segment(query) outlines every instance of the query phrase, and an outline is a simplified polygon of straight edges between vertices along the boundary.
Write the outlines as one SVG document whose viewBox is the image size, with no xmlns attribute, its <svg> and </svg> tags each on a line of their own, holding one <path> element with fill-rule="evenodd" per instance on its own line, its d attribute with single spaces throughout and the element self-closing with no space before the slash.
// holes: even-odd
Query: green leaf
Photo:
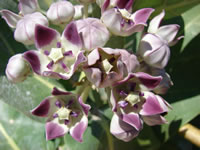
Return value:
<svg viewBox="0 0 200 150">
<path fill-rule="evenodd" d="M 48 149 L 47 141 L 46 143 L 44 128 L 44 124 L 39 123 L 32 120 L 28 118 L 24 115 L 18 112 L 11 107 L 1 101 L 0 102 L 0 111 L 1 115 L 0 120 L 0 149 L 5 150 L 51 150 L 55 150 L 55 148 L 54 144 L 53 144 L 51 149 Z"/>
<path fill-rule="evenodd" d="M 169 123 L 161 126 L 159 129 L 159 127 L 155 130 L 159 131 L 159 138 L 160 136 L 162 140 L 166 141 L 170 138 L 176 135 L 178 129 L 183 125 L 187 123 L 200 114 L 200 111 L 198 106 L 200 105 L 200 95 L 196 96 L 194 96 L 194 97 L 179 101 L 172 104 L 173 109 L 172 109 L 166 117 Z"/>
<path fill-rule="evenodd" d="M 151 7 L 156 9 L 155 10 L 154 16 L 155 15 L 159 13 L 164 9 L 165 9 L 166 13 L 165 19 L 168 18 L 175 17 L 173 16 L 178 16 L 184 12 L 195 6 L 200 3 L 200 0 L 135 0 L 135 2 L 133 6 L 134 10 L 135 11 L 141 8 Z"/>
</svg>

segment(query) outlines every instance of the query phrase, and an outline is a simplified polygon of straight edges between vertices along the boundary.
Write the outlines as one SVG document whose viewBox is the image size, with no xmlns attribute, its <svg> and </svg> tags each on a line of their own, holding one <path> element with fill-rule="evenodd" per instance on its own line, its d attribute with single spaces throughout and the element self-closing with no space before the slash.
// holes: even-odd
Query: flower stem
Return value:
<svg viewBox="0 0 200 150">
<path fill-rule="evenodd" d="M 84 4 L 83 14 L 84 12 L 83 16 L 83 20 L 84 19 L 88 17 L 88 4 Z"/>
</svg>

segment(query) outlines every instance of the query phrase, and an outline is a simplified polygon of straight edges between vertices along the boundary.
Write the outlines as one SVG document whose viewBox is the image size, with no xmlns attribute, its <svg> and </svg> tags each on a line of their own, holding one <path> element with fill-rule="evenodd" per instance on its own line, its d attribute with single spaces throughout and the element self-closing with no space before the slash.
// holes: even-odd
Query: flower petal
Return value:
<svg viewBox="0 0 200 150">
<path fill-rule="evenodd" d="M 71 50 L 74 54 L 77 54 L 78 51 L 81 50 L 82 46 L 82 43 L 81 38 L 77 30 L 76 23 L 74 22 L 70 22 L 72 23 L 68 24 L 63 33 L 61 39 L 63 46 L 64 47 L 68 48 L 67 49 L 67 50 Z"/>
<path fill-rule="evenodd" d="M 138 72 L 136 73 L 135 74 L 135 75 L 143 85 L 150 89 L 153 89 L 159 85 L 162 79 L 162 77 L 160 76 L 154 77 L 156 76 L 152 76 L 146 73 L 142 72 Z"/>
<path fill-rule="evenodd" d="M 123 114 L 122 115 L 122 120 L 128 124 L 132 126 L 138 131 L 140 131 L 141 130 L 143 126 L 142 125 L 142 120 L 141 120 L 139 115 L 135 113 L 131 112 L 133 113 Z"/>
<path fill-rule="evenodd" d="M 88 115 L 88 113 L 91 108 L 91 106 L 87 104 L 83 103 L 82 98 L 80 96 L 78 99 L 79 103 L 81 106 L 85 114 Z"/>
<path fill-rule="evenodd" d="M 63 91 L 59 90 L 58 88 L 54 87 L 52 93 L 52 95 L 56 96 L 63 95 L 71 95 L 72 93 L 71 92 Z"/>
<path fill-rule="evenodd" d="M 152 19 L 149 24 L 148 31 L 150 33 L 156 33 L 159 27 L 161 22 L 165 15 L 165 11 L 163 10 L 160 14 Z"/>
<path fill-rule="evenodd" d="M 38 3 L 37 0 L 20 0 L 19 3 L 20 12 L 24 15 L 26 14 L 30 14 L 37 11 L 38 7 Z"/>
<path fill-rule="evenodd" d="M 48 68 L 46 67 L 49 63 L 49 61 L 46 55 L 43 54 L 38 51 L 30 50 L 24 53 L 24 57 L 30 64 L 34 72 L 40 75 L 42 75 L 44 71 L 48 71 Z"/>
<path fill-rule="evenodd" d="M 55 104 L 56 100 L 56 98 L 52 96 L 48 96 L 50 97 L 45 98 L 37 107 L 32 110 L 31 111 L 32 114 L 36 116 L 43 117 L 52 117 L 52 116 L 57 109 L 58 109 Z"/>
<path fill-rule="evenodd" d="M 54 119 L 54 120 L 47 122 L 45 126 L 46 130 L 46 139 L 49 140 L 55 139 L 55 138 L 63 136 L 69 131 L 69 129 L 66 125 L 62 124 L 59 124 L 58 119 Z"/>
<path fill-rule="evenodd" d="M 88 80 L 93 83 L 96 87 L 99 87 L 101 82 L 101 77 L 102 73 L 99 68 L 85 68 L 83 69 L 86 75 Z"/>
<path fill-rule="evenodd" d="M 119 9 L 124 9 L 124 8 L 130 11 L 132 8 L 132 7 L 134 0 L 118 0 L 117 3 L 117 7 L 121 8 Z"/>
<path fill-rule="evenodd" d="M 166 41 L 168 42 L 166 43 L 168 43 L 172 42 L 175 38 L 175 37 L 177 34 L 180 27 L 181 26 L 174 24 L 170 24 L 172 25 L 166 25 L 161 27 L 157 30 L 156 35 L 160 36 L 161 37 Z"/>
<path fill-rule="evenodd" d="M 144 96 L 146 99 L 145 103 L 143 104 L 143 108 L 140 112 L 141 115 L 148 116 L 160 114 L 166 112 L 168 112 L 168 107 L 161 97 L 150 92 L 144 92 L 145 95 Z"/>
<path fill-rule="evenodd" d="M 142 9 L 141 9 L 137 11 L 133 14 L 132 15 L 131 17 L 134 21 L 134 23 L 139 24 L 146 24 L 147 21 L 149 17 L 154 10 L 155 9 L 149 8 L 144 8 Z"/>
<path fill-rule="evenodd" d="M 0 12 L 2 16 L 2 17 L 11 28 L 16 28 L 17 23 L 22 17 L 8 10 L 3 9 L 3 10 L 0 11 Z"/>
<path fill-rule="evenodd" d="M 82 118 L 80 121 L 81 122 L 76 123 L 75 125 L 70 128 L 70 134 L 76 141 L 80 142 L 84 141 L 81 139 L 83 138 L 83 134 L 85 131 L 88 125 L 88 120 L 86 116 L 84 114 Z"/>
<path fill-rule="evenodd" d="M 150 126 L 159 125 L 167 123 L 167 121 L 163 116 L 159 115 L 155 115 L 151 116 L 142 116 L 143 119 L 146 124 Z"/>
<path fill-rule="evenodd" d="M 57 47 L 57 41 L 58 43 L 60 39 L 60 35 L 56 30 L 43 26 L 38 24 L 37 26 L 36 24 L 35 31 L 35 43 L 37 48 L 40 49 L 46 50 L 50 51 L 52 47 Z"/>
<path fill-rule="evenodd" d="M 139 132 L 139 130 L 138 132 L 135 128 L 128 124 L 124 122 L 115 114 L 114 114 L 111 121 L 110 128 L 110 132 L 117 138 L 126 142 L 130 141 L 131 140 L 137 136 L 138 136 Z"/>
</svg>

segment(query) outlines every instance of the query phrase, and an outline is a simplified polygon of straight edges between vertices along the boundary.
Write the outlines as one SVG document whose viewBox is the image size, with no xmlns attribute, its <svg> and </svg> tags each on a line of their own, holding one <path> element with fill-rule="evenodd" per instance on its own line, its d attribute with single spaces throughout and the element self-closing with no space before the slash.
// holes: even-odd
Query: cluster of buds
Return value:
<svg viewBox="0 0 200 150">
<path fill-rule="evenodd" d="M 137 32 L 142 32 L 147 25 L 147 21 L 154 10 L 151 8 L 144 8 L 132 13 L 133 0 L 97 0 L 96 2 L 101 8 L 101 19 L 88 17 L 88 5 L 96 0 L 79 0 L 80 5 L 74 6 L 68 1 L 62 0 L 52 3 L 46 13 L 42 12 L 37 0 L 19 0 L 19 15 L 7 10 L 1 10 L 0 13 L 10 27 L 15 28 L 14 37 L 17 41 L 27 45 L 35 44 L 36 50 L 28 50 L 22 54 L 18 54 L 10 58 L 6 70 L 7 77 L 10 81 L 15 83 L 24 81 L 30 75 L 34 73 L 40 76 L 57 79 L 68 80 L 73 76 L 75 72 L 82 72 L 85 76 L 85 82 L 95 89 L 102 88 L 106 88 L 109 103 L 113 112 L 113 116 L 111 122 L 110 131 L 115 137 L 124 141 L 130 141 L 139 134 L 143 127 L 143 122 L 150 126 L 163 124 L 167 122 L 163 116 L 169 111 L 170 106 L 162 97 L 156 94 L 165 94 L 172 84 L 172 82 L 169 75 L 165 72 L 164 68 L 167 64 L 170 57 L 170 47 L 183 37 L 176 38 L 179 29 L 179 25 L 168 25 L 160 26 L 162 20 L 165 14 L 164 10 L 151 20 L 147 32 L 143 34 L 136 55 L 124 49 L 115 49 L 108 47 L 104 47 L 111 36 L 129 36 Z M 77 141 L 82 142 L 83 134 L 87 127 L 88 123 L 88 113 L 91 107 L 83 101 L 81 97 L 82 93 L 73 93 L 60 90 L 55 87 L 52 92 L 52 96 L 45 98 L 36 108 L 31 111 L 33 115 L 41 117 L 47 117 L 46 128 L 46 139 L 49 140 L 62 136 L 69 132 L 72 137 Z M 62 34 L 55 29 L 47 26 L 54 23 L 54 26 L 64 27 Z M 84 17 L 77 20 L 78 15 Z"/>
</svg>

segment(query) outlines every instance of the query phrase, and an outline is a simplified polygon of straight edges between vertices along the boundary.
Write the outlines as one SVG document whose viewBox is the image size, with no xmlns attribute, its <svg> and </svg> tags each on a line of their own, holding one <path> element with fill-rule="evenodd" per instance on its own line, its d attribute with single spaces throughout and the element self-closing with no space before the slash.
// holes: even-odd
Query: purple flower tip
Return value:
<svg viewBox="0 0 200 150">
<path fill-rule="evenodd" d="M 54 115 L 53 113 L 53 118 L 57 118 L 58 116 L 58 114 L 56 112 Z"/>
<path fill-rule="evenodd" d="M 61 46 L 61 42 L 57 42 L 57 48 L 61 48 L 62 44 Z"/>
<path fill-rule="evenodd" d="M 77 112 L 72 111 L 70 114 L 72 117 L 78 117 L 79 113 Z"/>
<path fill-rule="evenodd" d="M 60 101 L 57 100 L 55 103 L 55 104 L 57 107 L 61 108 L 61 104 Z"/>
<path fill-rule="evenodd" d="M 65 125 L 68 125 L 70 121 L 66 119 L 64 121 Z"/>
<path fill-rule="evenodd" d="M 128 104 L 128 102 L 126 101 L 119 101 L 118 103 L 121 108 L 125 108 Z"/>
<path fill-rule="evenodd" d="M 128 94 L 126 92 L 122 91 L 121 90 L 119 94 L 122 96 L 128 96 Z"/>
<path fill-rule="evenodd" d="M 144 96 L 144 93 L 143 92 L 139 92 L 139 96 Z"/>
</svg>

